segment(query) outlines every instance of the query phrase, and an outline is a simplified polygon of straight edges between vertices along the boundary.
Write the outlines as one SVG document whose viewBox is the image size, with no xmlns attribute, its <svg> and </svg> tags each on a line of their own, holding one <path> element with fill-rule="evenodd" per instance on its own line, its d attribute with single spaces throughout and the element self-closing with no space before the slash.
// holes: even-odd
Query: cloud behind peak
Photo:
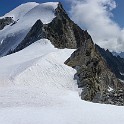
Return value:
<svg viewBox="0 0 124 124">
<path fill-rule="evenodd" d="M 70 0 L 71 4 L 71 7 L 70 14 L 73 20 L 80 25 L 83 29 L 87 29 L 92 36 L 95 43 L 96 43 L 102 47 L 106 49 L 117 51 L 124 51 L 124 30 L 120 28 L 118 24 L 112 20 L 113 15 L 114 16 L 112 12 L 113 9 L 116 9 L 116 2 L 113 0 Z"/>
</svg>

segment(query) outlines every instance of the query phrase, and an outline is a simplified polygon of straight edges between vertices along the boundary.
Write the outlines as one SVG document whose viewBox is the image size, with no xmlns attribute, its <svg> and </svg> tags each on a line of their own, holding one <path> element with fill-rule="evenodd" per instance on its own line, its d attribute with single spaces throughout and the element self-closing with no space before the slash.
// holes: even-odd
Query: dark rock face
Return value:
<svg viewBox="0 0 124 124">
<path fill-rule="evenodd" d="M 43 30 L 43 22 L 42 24 L 41 20 L 37 20 L 37 21 L 33 26 L 29 32 L 24 39 L 23 41 L 22 39 L 22 41 L 15 49 L 10 51 L 7 53 L 8 55 L 19 51 L 23 49 L 36 41 L 42 39 L 40 38 L 45 38 L 46 36 L 46 35 Z"/>
<path fill-rule="evenodd" d="M 13 21 L 12 17 L 6 17 L 2 19 L 0 19 L 0 30 L 1 30 L 6 26 L 12 23 L 14 23 L 14 19 Z"/>
<path fill-rule="evenodd" d="M 108 67 L 106 62 L 102 56 L 100 54 L 93 42 L 90 36 L 88 38 L 88 33 L 85 33 L 85 41 L 82 46 L 75 51 L 71 56 L 65 63 L 66 64 L 78 70 L 75 76 L 75 77 L 77 80 L 77 81 L 79 88 L 82 88 L 81 98 L 84 100 L 101 103 L 111 104 L 120 105 L 124 105 L 124 84 L 117 79 L 114 73 L 112 73 L 110 69 Z M 111 88 L 112 90 L 109 89 Z"/>
<path fill-rule="evenodd" d="M 84 100 L 100 103 L 112 104 L 117 105 L 124 105 L 124 83 L 120 82 L 118 78 L 123 79 L 122 76 L 120 78 L 119 71 L 123 73 L 124 71 L 122 67 L 124 67 L 124 63 L 122 62 L 123 60 L 116 58 L 116 59 L 112 56 L 110 52 L 106 51 L 105 51 L 98 46 L 94 44 L 91 37 L 88 33 L 88 32 L 83 30 L 78 26 L 71 20 L 70 19 L 60 3 L 55 11 L 56 16 L 51 23 L 47 24 L 43 24 L 40 20 L 37 20 L 37 21 L 26 36 L 18 46 L 13 50 L 9 51 L 8 55 L 9 54 L 19 51 L 23 49 L 38 40 L 45 38 L 49 39 L 54 46 L 58 48 L 73 48 L 77 49 L 65 63 L 65 64 L 74 68 L 78 71 L 77 72 L 74 77 L 77 81 L 78 87 L 82 89 L 81 98 Z"/>
<path fill-rule="evenodd" d="M 80 46 L 84 40 L 83 33 L 84 35 L 84 31 L 71 20 L 70 19 L 67 14 L 63 8 L 61 4 L 59 4 L 57 10 L 56 8 L 55 16 L 56 14 L 56 18 L 54 18 L 52 22 L 47 25 L 45 31 L 46 29 L 47 34 L 47 38 L 51 41 L 52 41 L 53 45 L 58 48 L 76 48 Z"/>
</svg>

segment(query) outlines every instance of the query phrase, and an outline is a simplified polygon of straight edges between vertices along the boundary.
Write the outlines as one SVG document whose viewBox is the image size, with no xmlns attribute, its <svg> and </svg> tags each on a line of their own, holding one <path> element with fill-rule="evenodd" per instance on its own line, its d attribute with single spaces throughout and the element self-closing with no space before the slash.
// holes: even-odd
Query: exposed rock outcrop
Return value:
<svg viewBox="0 0 124 124">
<path fill-rule="evenodd" d="M 87 35 L 89 34 L 87 33 L 85 33 L 85 40 L 82 46 L 75 51 L 71 56 L 65 63 L 66 64 L 76 69 L 77 69 L 77 73 L 75 76 L 76 79 L 79 87 L 82 88 L 82 92 L 81 97 L 82 99 L 94 102 L 104 103 L 109 104 L 124 105 L 124 84 L 117 79 L 114 73 L 112 73 L 110 69 L 108 67 L 106 61 L 100 54 L 93 42 L 91 37 Z"/>
<path fill-rule="evenodd" d="M 14 23 L 14 19 L 13 21 L 12 17 L 6 17 L 2 19 L 0 19 L 0 30 L 1 30 L 6 26 L 12 23 Z"/>
<path fill-rule="evenodd" d="M 67 14 L 63 8 L 61 3 L 59 3 L 58 7 L 55 12 L 56 17 L 54 18 L 52 22 L 45 26 L 47 27 L 45 29 L 47 33 L 47 37 L 51 42 L 52 40 L 53 45 L 58 48 L 76 48 L 80 46 L 81 46 L 81 45 L 84 40 L 83 34 L 84 32 L 82 29 L 71 20 L 70 19 Z"/>
<path fill-rule="evenodd" d="M 42 38 L 46 38 L 46 34 L 44 33 L 43 24 L 41 21 L 42 20 L 37 20 L 36 22 L 31 29 L 24 39 L 14 50 L 10 50 L 7 54 L 8 55 L 19 51 L 23 49 L 36 41 L 41 39 Z"/>
</svg>

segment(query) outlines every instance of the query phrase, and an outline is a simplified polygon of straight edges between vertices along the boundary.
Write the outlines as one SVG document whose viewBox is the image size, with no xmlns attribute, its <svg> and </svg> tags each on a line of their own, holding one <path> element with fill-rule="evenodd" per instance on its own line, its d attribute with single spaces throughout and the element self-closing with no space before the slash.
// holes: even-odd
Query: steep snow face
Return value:
<svg viewBox="0 0 124 124">
<path fill-rule="evenodd" d="M 10 49 L 14 49 L 24 38 L 31 28 L 39 18 L 44 24 L 51 22 L 55 16 L 55 9 L 57 8 L 58 4 L 57 2 L 51 2 L 39 4 L 38 3 L 30 2 L 32 3 L 27 3 L 20 6 L 15 9 L 9 13 L 4 16 L 10 16 L 14 17 L 14 18 L 16 22 L 15 24 L 6 26 L 3 30 L 0 31 L 0 43 L 1 41 L 0 48 L 0 55 L 5 55 Z"/>
</svg>

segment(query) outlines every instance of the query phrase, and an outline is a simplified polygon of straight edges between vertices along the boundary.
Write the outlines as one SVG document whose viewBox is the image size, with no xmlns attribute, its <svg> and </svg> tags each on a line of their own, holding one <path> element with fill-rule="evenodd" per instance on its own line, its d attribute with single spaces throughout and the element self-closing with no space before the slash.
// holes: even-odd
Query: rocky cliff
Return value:
<svg viewBox="0 0 124 124">
<path fill-rule="evenodd" d="M 86 33 L 85 40 L 82 46 L 75 51 L 71 56 L 65 63 L 66 64 L 76 69 L 77 71 L 76 75 L 75 73 L 75 78 L 77 81 L 79 88 L 82 88 L 81 98 L 88 101 L 103 103 L 110 104 L 120 105 L 124 105 L 124 84 L 120 81 L 118 80 L 116 76 L 111 70 L 112 69 L 108 67 L 107 62 L 102 56 L 94 44 L 91 37 Z"/>
</svg>

